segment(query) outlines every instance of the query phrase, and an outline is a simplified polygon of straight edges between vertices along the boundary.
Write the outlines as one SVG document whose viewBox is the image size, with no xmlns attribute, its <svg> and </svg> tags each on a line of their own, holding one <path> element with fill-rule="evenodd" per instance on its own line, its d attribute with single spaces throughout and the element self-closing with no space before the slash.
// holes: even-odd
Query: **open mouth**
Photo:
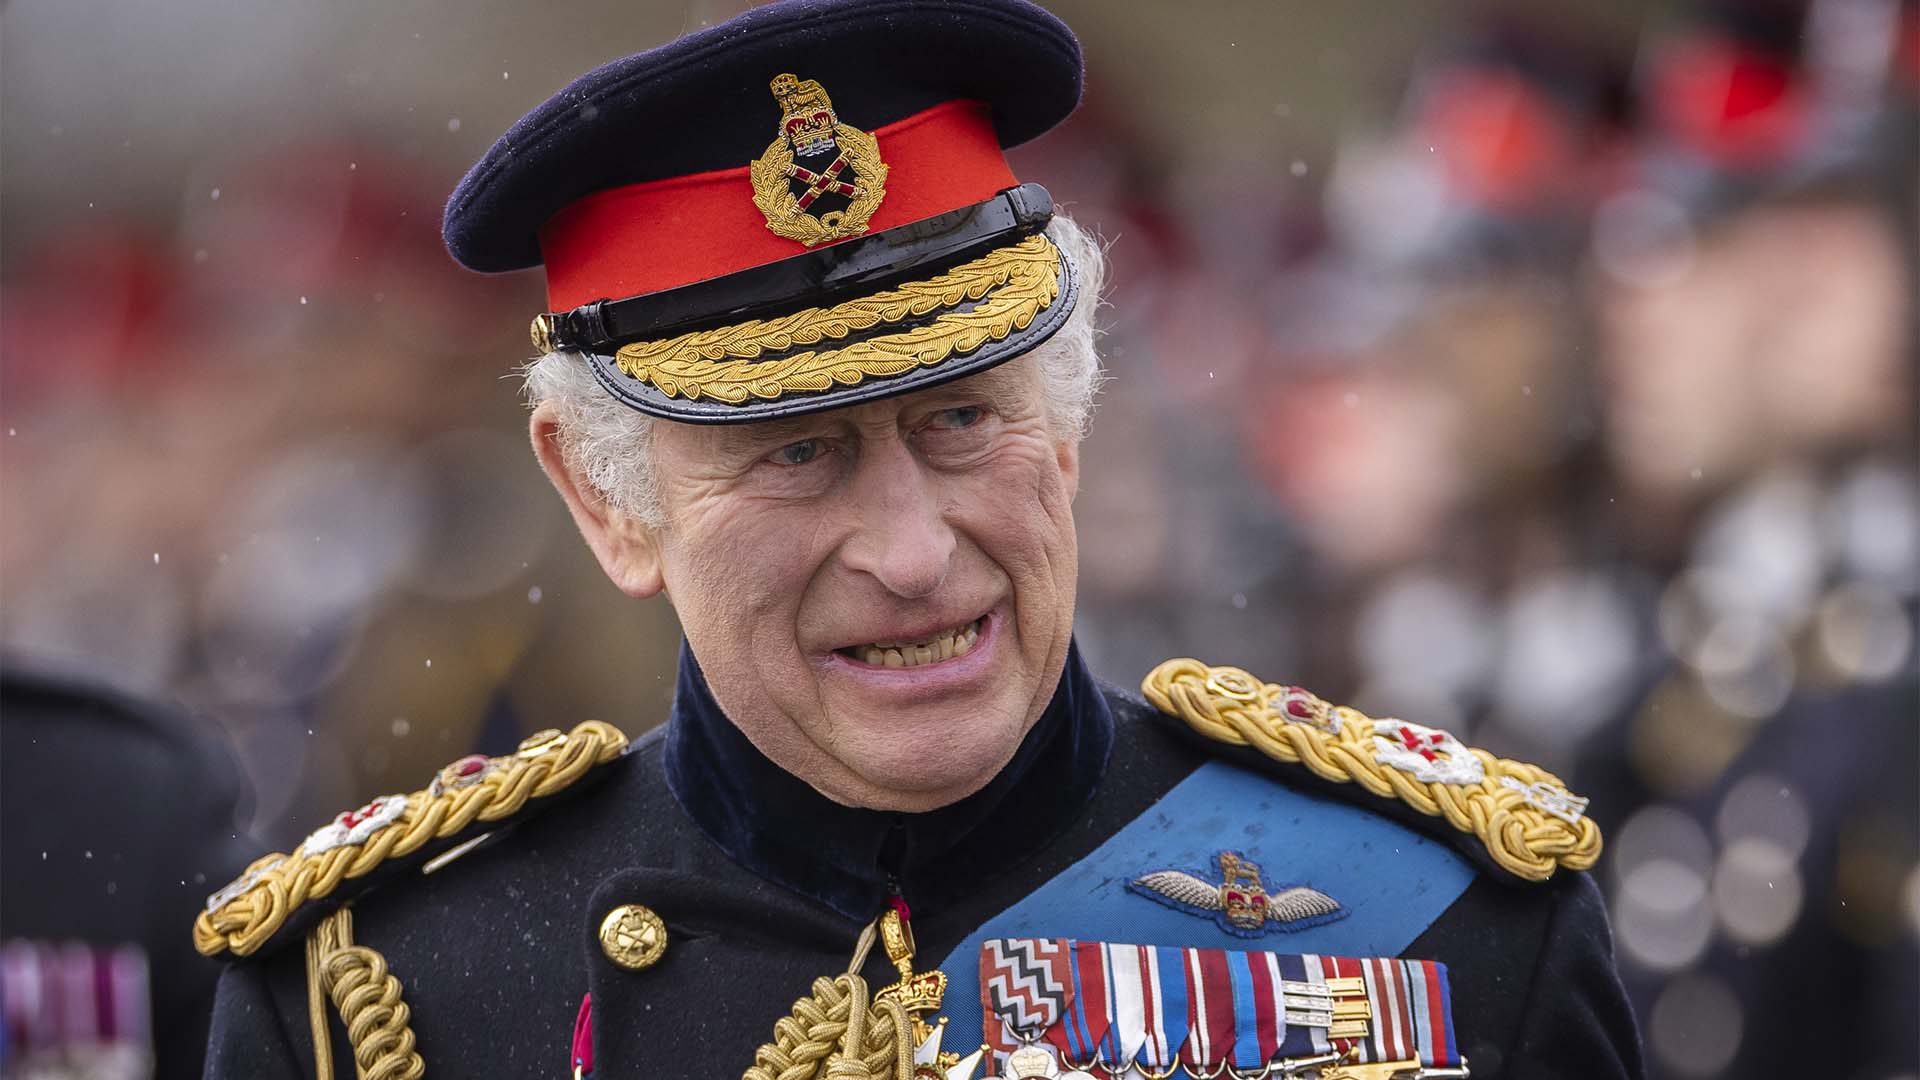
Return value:
<svg viewBox="0 0 1920 1080">
<path fill-rule="evenodd" d="M 977 642 L 985 617 L 983 616 L 964 625 L 941 632 L 926 640 L 913 642 L 876 642 L 834 650 L 842 656 L 873 667 L 908 668 L 931 664 L 965 655 Z"/>
</svg>

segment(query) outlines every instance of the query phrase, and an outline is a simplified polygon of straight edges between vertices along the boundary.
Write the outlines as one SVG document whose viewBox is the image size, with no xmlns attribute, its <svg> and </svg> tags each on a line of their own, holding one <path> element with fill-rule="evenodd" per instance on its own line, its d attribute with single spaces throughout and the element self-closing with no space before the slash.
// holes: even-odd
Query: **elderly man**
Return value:
<svg viewBox="0 0 1920 1080">
<path fill-rule="evenodd" d="M 1091 323 L 1103 272 L 1099 245 L 1008 169 L 1002 149 L 1056 125 L 1078 102 L 1081 54 L 1068 28 L 1023 0 L 806 0 L 769 6 L 586 75 L 518 123 L 471 172 L 449 203 L 445 234 L 455 257 L 478 271 L 545 265 L 551 309 L 533 324 L 541 357 L 528 368 L 533 448 L 611 581 L 634 598 L 670 597 L 686 633 L 672 715 L 634 744 L 598 720 L 534 735 L 511 754 L 454 761 L 419 792 L 381 797 L 324 825 L 290 854 L 266 856 L 213 898 L 194 928 L 202 952 L 240 957 L 222 982 L 208 1064 L 212 1076 L 328 1076 L 350 1056 L 364 1075 L 669 1077 L 1288 1076 L 1308 1078 L 1634 1076 L 1640 1061 L 1589 867 L 1600 838 L 1556 778 L 1407 721 L 1373 719 L 1235 669 L 1174 660 L 1146 676 L 1143 699 L 1093 679 L 1073 646 L 1079 444 L 1099 375 Z"/>
</svg>

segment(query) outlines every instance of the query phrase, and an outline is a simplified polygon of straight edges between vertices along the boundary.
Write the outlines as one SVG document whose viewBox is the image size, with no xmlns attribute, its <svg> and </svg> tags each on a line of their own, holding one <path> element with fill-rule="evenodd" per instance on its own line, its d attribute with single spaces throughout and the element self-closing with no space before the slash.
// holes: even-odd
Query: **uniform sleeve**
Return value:
<svg viewBox="0 0 1920 1080">
<path fill-rule="evenodd" d="M 256 967 L 229 966 L 220 979 L 216 992 L 204 1074 L 205 1080 L 299 1080 L 305 1075 L 289 1041 L 282 1017 L 272 997 L 263 971 Z"/>
<path fill-rule="evenodd" d="M 1516 1077 L 1642 1080 L 1644 1069 L 1637 1026 L 1615 966 L 1610 930 L 1601 893 L 1588 875 L 1579 873 L 1575 887 L 1559 890 L 1530 981 L 1521 1020 L 1503 1074 Z"/>
</svg>

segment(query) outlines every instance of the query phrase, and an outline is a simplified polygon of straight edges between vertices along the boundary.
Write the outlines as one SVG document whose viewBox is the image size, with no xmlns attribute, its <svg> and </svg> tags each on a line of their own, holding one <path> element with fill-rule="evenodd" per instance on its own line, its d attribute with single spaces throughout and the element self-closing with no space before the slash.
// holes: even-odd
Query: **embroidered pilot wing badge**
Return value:
<svg viewBox="0 0 1920 1080">
<path fill-rule="evenodd" d="M 1212 916 L 1224 930 L 1237 936 L 1254 937 L 1271 932 L 1292 932 L 1344 918 L 1350 910 L 1325 893 L 1300 884 L 1272 890 L 1263 877 L 1259 866 L 1236 852 L 1222 851 L 1215 856 L 1221 880 L 1216 883 L 1179 869 L 1153 871 L 1129 883 L 1128 889 L 1172 908 L 1194 914 Z"/>
<path fill-rule="evenodd" d="M 777 137 L 749 168 L 754 203 L 764 213 L 769 231 L 809 247 L 866 233 L 869 220 L 884 198 L 888 167 L 882 160 L 874 135 L 840 122 L 828 94 L 819 82 L 786 73 L 773 78 L 769 87 L 781 111 Z"/>
</svg>

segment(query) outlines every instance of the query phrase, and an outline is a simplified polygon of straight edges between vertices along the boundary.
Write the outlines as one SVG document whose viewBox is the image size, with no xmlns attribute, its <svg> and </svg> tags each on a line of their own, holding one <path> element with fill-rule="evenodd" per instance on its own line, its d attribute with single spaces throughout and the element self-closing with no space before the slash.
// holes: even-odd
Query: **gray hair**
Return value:
<svg viewBox="0 0 1920 1080">
<path fill-rule="evenodd" d="M 554 351 L 532 360 L 522 369 L 525 396 L 530 407 L 551 403 L 556 413 L 557 437 L 565 462 L 584 477 L 592 494 L 598 495 L 609 509 L 656 528 L 665 523 L 658 479 L 650 456 L 654 418 L 621 403 L 598 384 L 583 356 L 572 351 Z M 1064 215 L 1055 215 L 1046 232 L 1075 267 L 1081 292 L 1077 305 L 1060 330 L 1028 354 L 1039 369 L 1047 417 L 1057 439 L 1078 441 L 1086 432 L 1102 375 L 1095 340 L 1094 318 L 1106 272 L 1105 253 L 1096 237 Z"/>
</svg>

